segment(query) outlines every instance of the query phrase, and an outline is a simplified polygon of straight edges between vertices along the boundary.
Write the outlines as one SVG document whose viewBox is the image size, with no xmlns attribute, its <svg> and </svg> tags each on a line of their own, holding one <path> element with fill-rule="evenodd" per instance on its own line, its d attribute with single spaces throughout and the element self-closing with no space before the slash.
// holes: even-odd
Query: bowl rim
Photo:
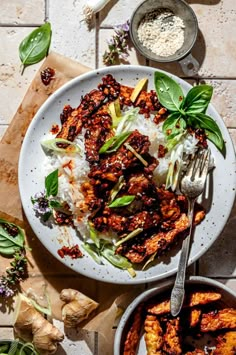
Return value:
<svg viewBox="0 0 236 355">
<path fill-rule="evenodd" d="M 115 334 L 114 345 L 113 352 L 114 350 L 114 355 L 120 355 L 120 351 L 121 341 L 123 329 L 130 316 L 137 306 L 142 302 L 144 302 L 157 294 L 161 294 L 163 292 L 167 291 L 170 287 L 174 285 L 174 281 L 173 277 L 171 280 L 167 280 L 162 282 L 158 285 L 147 290 L 138 295 L 127 307 L 121 318 L 119 323 Z M 221 289 L 227 293 L 231 296 L 236 299 L 236 292 L 231 289 L 227 286 L 220 282 L 216 280 L 201 276 L 191 276 L 186 282 L 187 285 L 195 285 L 200 284 Z"/>
<path fill-rule="evenodd" d="M 169 63 L 178 61 L 184 59 L 191 51 L 196 41 L 199 29 L 197 17 L 194 11 L 190 6 L 190 5 L 183 0 L 170 0 L 175 2 L 177 1 L 183 4 L 192 16 L 194 23 L 194 34 L 192 42 L 189 47 L 185 50 L 183 54 L 177 57 L 171 58 L 173 59 L 167 59 L 170 57 L 160 57 L 157 59 L 152 56 L 150 50 L 150 55 L 144 52 L 142 48 L 139 44 L 135 39 L 132 28 L 132 24 L 135 16 L 136 16 L 139 9 L 146 3 L 150 1 L 151 0 L 144 0 L 143 2 L 136 7 L 131 16 L 130 21 L 129 31 L 130 37 L 134 46 L 140 53 L 142 55 L 146 58 L 155 62 L 165 63 Z"/>
</svg>

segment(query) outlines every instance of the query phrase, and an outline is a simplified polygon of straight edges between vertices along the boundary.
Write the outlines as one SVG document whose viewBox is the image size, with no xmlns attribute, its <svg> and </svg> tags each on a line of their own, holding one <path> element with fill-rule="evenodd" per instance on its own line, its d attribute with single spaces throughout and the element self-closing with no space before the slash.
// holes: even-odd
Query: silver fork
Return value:
<svg viewBox="0 0 236 355">
<path fill-rule="evenodd" d="M 185 291 L 184 287 L 185 281 L 186 268 L 189 254 L 190 240 L 192 239 L 193 229 L 193 218 L 194 206 L 197 198 L 200 196 L 204 189 L 205 184 L 209 166 L 210 158 L 210 150 L 206 149 L 200 149 L 195 155 L 193 159 L 189 163 L 186 173 L 182 179 L 180 183 L 180 189 L 183 194 L 187 197 L 188 201 L 188 216 L 190 229 L 189 234 L 183 241 L 181 253 L 175 282 L 174 286 L 172 290 L 170 302 L 171 302 L 171 312 L 172 316 L 177 316 L 179 313 L 182 307 L 184 299 Z"/>
</svg>

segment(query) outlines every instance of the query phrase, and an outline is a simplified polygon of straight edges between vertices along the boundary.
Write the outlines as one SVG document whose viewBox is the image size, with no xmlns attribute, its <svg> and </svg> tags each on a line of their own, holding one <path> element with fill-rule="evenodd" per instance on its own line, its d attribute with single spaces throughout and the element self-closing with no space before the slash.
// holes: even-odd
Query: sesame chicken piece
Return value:
<svg viewBox="0 0 236 355">
<path fill-rule="evenodd" d="M 151 315 L 147 315 L 145 319 L 144 325 L 145 335 L 144 333 L 145 344 L 146 342 L 147 355 L 161 355 L 162 353 L 161 349 L 163 344 L 163 331 L 162 329 L 159 321 L 155 316 Z"/>
<path fill-rule="evenodd" d="M 192 307 L 200 305 L 204 305 L 213 302 L 218 301 L 221 297 L 221 293 L 202 291 L 197 291 L 189 294 L 187 298 L 185 298 L 183 307 Z M 147 309 L 148 313 L 154 314 L 157 315 L 161 315 L 165 314 L 170 313 L 170 301 L 171 300 L 167 299 L 162 302 L 157 304 L 153 304 L 149 305 Z"/>
<path fill-rule="evenodd" d="M 236 331 L 229 331 L 224 334 L 217 337 L 217 340 L 216 349 L 214 350 L 212 355 L 235 355 L 236 353 Z"/>
<path fill-rule="evenodd" d="M 142 323 L 142 312 L 143 306 L 141 303 L 137 309 L 137 311 L 135 312 L 132 324 L 129 330 L 124 344 L 124 348 L 123 355 L 134 355 L 136 354 L 136 350 L 138 345 L 141 331 Z"/>
<path fill-rule="evenodd" d="M 193 308 L 192 310 L 191 308 L 189 319 L 190 327 L 194 327 L 199 323 L 202 311 L 200 310 L 202 309 L 197 308 Z"/>
<path fill-rule="evenodd" d="M 178 355 L 182 354 L 181 342 L 180 335 L 180 317 L 173 319 L 167 321 L 166 332 L 164 335 L 164 341 L 163 350 L 164 350 L 166 354 L 173 355 Z"/>
<path fill-rule="evenodd" d="M 215 312 L 210 312 L 202 315 L 202 317 L 200 327 L 201 331 L 204 332 L 215 331 L 221 329 L 232 329 L 236 328 L 236 309 L 230 308 L 226 308 Z"/>
</svg>

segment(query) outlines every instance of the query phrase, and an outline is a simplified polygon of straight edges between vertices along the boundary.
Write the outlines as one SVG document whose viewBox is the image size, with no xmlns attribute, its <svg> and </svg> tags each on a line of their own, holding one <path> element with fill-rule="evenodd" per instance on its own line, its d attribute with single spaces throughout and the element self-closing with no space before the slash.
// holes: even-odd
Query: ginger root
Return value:
<svg viewBox="0 0 236 355">
<path fill-rule="evenodd" d="M 47 320 L 43 316 L 43 315 L 34 308 L 29 299 L 21 294 L 19 297 L 17 309 L 16 320 L 14 325 L 14 329 L 17 335 L 25 341 L 28 342 L 32 342 L 38 352 L 45 355 L 52 354 L 56 353 L 57 347 L 57 343 L 62 341 L 64 339 L 64 335 L 53 325 Z"/>
<path fill-rule="evenodd" d="M 76 290 L 70 289 L 65 289 L 61 291 L 60 298 L 62 301 L 66 303 L 62 308 L 62 319 L 66 328 L 71 328 L 75 327 L 84 320 L 87 319 L 91 312 L 97 308 L 99 304 L 90 298 L 80 292 Z"/>
</svg>

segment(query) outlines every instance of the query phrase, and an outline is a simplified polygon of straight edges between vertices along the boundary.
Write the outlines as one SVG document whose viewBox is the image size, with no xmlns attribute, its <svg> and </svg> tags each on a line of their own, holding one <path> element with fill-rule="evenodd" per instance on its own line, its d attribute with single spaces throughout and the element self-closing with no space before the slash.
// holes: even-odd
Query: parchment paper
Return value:
<svg viewBox="0 0 236 355">
<path fill-rule="evenodd" d="M 43 285 L 46 284 L 48 294 L 51 300 L 53 317 L 60 320 L 62 303 L 60 300 L 59 295 L 63 288 L 74 288 L 94 299 L 99 303 L 99 308 L 81 327 L 90 331 L 96 331 L 103 340 L 99 342 L 100 345 L 99 354 L 112 354 L 114 329 L 112 330 L 116 322 L 118 308 L 125 309 L 129 303 L 143 288 L 143 286 L 133 287 L 114 285 L 98 282 L 75 273 L 54 258 L 44 247 L 34 235 L 24 216 L 21 206 L 20 198 L 18 188 L 18 160 L 22 142 L 29 124 L 40 107 L 51 94 L 62 85 L 71 79 L 90 70 L 90 68 L 55 53 L 50 53 L 37 73 L 26 94 L 0 144 L 0 217 L 16 223 L 24 227 L 26 232 L 27 244 L 31 247 L 32 251 L 27 251 L 29 277 L 25 281 L 21 283 L 21 288 L 23 292 L 30 288 L 39 296 L 43 289 Z M 48 67 L 55 69 L 55 77 L 47 87 L 41 81 L 40 71 Z M 14 321 L 13 311 L 9 313 L 9 309 L 5 308 L 1 305 L 0 310 L 0 318 L 2 318 L 1 313 L 5 315 L 6 325 L 13 325 Z M 0 273 L 4 272 L 7 266 L 9 266 L 10 260 L 0 256 Z M 14 302 L 12 306 L 14 311 Z"/>
</svg>

